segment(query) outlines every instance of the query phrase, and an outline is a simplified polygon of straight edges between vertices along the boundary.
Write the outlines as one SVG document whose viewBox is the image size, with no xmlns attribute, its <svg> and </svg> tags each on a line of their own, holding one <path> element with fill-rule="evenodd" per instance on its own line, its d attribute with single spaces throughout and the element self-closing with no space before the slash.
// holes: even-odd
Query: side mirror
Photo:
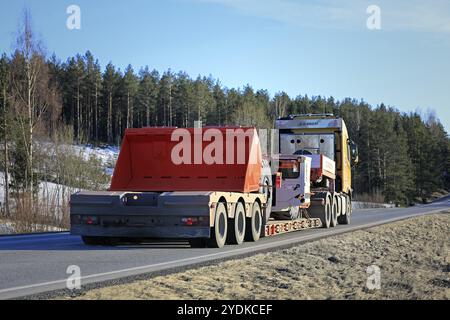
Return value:
<svg viewBox="0 0 450 320">
<path fill-rule="evenodd" d="M 349 143 L 350 147 L 351 159 L 352 165 L 354 166 L 359 163 L 359 153 L 357 145 L 352 141 L 350 139 Z"/>
</svg>

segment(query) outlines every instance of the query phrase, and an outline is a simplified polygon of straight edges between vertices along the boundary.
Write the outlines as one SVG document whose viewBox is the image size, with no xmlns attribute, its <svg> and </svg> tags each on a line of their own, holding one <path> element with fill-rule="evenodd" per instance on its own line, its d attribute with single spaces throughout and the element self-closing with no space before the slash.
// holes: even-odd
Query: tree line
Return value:
<svg viewBox="0 0 450 320">
<path fill-rule="evenodd" d="M 70 130 L 75 143 L 110 144 L 119 144 L 126 128 L 153 126 L 168 126 L 189 127 L 199 120 L 205 125 L 225 126 L 230 125 L 255 126 L 261 128 L 273 128 L 275 119 L 291 114 L 318 113 L 332 113 L 345 119 L 352 139 L 358 144 L 360 153 L 360 164 L 354 168 L 354 189 L 357 194 L 381 195 L 385 200 L 406 205 L 417 199 L 426 198 L 439 189 L 450 190 L 450 140 L 442 124 L 432 115 L 425 118 L 416 112 L 402 113 L 394 107 L 385 105 L 371 106 L 363 101 L 348 98 L 340 101 L 330 97 L 300 95 L 292 98 L 284 92 L 276 93 L 272 98 L 267 90 L 255 90 L 249 85 L 242 88 L 228 88 L 211 76 L 191 78 L 187 73 L 168 70 L 161 73 L 146 66 L 138 69 L 130 65 L 122 70 L 110 62 L 103 68 L 90 51 L 61 61 L 56 56 L 46 57 L 40 43 L 35 36 L 26 17 L 15 50 L 11 55 L 3 54 L 0 60 L 0 128 L 6 189 L 10 187 L 29 196 L 31 201 L 39 179 L 36 161 L 33 157 L 36 135 L 40 139 L 50 139 L 66 128 Z"/>
</svg>

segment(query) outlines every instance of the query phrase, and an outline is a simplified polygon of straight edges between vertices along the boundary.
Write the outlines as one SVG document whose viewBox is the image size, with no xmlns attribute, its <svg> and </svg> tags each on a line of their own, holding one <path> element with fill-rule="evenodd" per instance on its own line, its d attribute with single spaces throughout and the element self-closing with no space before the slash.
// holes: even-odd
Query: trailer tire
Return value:
<svg viewBox="0 0 450 320">
<path fill-rule="evenodd" d="M 238 202 L 235 207 L 235 211 L 234 218 L 229 220 L 228 233 L 228 237 L 229 243 L 239 245 L 243 243 L 245 238 L 246 230 L 246 217 L 245 208 L 242 202 Z"/>
<path fill-rule="evenodd" d="M 207 243 L 208 247 L 217 248 L 221 248 L 225 245 L 227 237 L 227 231 L 228 227 L 227 218 L 227 213 L 225 205 L 222 201 L 217 204 L 215 215 L 214 227 L 211 228 L 211 235 L 210 239 L 208 239 Z"/>
<path fill-rule="evenodd" d="M 255 242 L 259 240 L 262 232 L 263 220 L 261 209 L 261 208 L 258 202 L 255 202 L 252 207 L 252 214 L 251 218 L 247 218 L 246 233 L 245 239 L 248 241 L 252 241 Z"/>
</svg>

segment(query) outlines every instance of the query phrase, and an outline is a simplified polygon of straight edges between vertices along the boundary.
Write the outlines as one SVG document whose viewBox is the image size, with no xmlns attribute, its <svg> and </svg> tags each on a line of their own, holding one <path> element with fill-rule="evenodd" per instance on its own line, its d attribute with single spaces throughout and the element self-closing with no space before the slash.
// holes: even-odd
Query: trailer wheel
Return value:
<svg viewBox="0 0 450 320">
<path fill-rule="evenodd" d="M 243 243 L 245 237 L 246 227 L 246 217 L 244 205 L 239 201 L 236 205 L 234 218 L 229 220 L 229 241 L 231 244 L 235 244 L 239 245 Z"/>
<path fill-rule="evenodd" d="M 252 207 L 252 214 L 251 218 L 247 218 L 246 235 L 245 237 L 247 241 L 253 241 L 255 242 L 259 240 L 261 235 L 263 222 L 261 208 L 258 202 L 255 202 Z"/>
<path fill-rule="evenodd" d="M 350 224 L 351 220 L 351 202 L 350 197 L 346 196 L 345 195 L 346 201 L 346 214 L 339 217 L 338 218 L 338 223 L 341 224 L 346 225 Z"/>
<path fill-rule="evenodd" d="M 330 225 L 331 227 L 335 227 L 338 223 L 337 218 L 338 220 L 338 209 L 339 205 L 338 203 L 339 199 L 337 195 L 336 195 L 332 197 L 331 210 L 331 216 Z"/>
<path fill-rule="evenodd" d="M 219 248 L 224 247 L 227 237 L 227 228 L 228 230 L 227 221 L 227 212 L 224 203 L 220 202 L 217 205 L 215 215 L 215 221 L 214 226 L 211 231 L 211 237 L 207 240 L 208 247 Z"/>
</svg>

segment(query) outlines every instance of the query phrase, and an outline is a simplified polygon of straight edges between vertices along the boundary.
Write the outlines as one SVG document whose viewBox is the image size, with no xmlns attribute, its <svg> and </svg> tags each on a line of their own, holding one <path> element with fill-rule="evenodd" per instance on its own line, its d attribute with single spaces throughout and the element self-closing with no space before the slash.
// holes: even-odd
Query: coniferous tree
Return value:
<svg viewBox="0 0 450 320">
<path fill-rule="evenodd" d="M 131 65 L 128 65 L 125 71 L 123 78 L 122 84 L 123 88 L 123 92 L 125 96 L 126 122 L 126 128 L 130 128 L 134 127 L 134 115 L 135 111 L 134 106 L 136 100 L 136 96 L 138 91 L 138 79 L 134 72 L 134 71 Z"/>
<path fill-rule="evenodd" d="M 172 97 L 173 85 L 173 73 L 169 70 L 163 74 L 160 80 L 159 85 L 158 107 L 159 107 L 157 111 L 160 119 L 159 124 L 165 126 L 172 126 L 173 118 L 173 107 L 172 103 L 173 95 Z"/>
<path fill-rule="evenodd" d="M 103 88 L 103 92 L 104 104 L 103 113 L 106 117 L 106 139 L 107 143 L 114 143 L 114 135 L 113 126 L 114 116 L 113 112 L 115 111 L 114 107 L 116 98 L 116 92 L 120 77 L 119 73 L 116 70 L 112 63 L 109 63 L 106 67 L 105 71 L 103 74 L 103 82 L 102 86 Z M 119 117 L 120 113 L 115 116 Z"/>
<path fill-rule="evenodd" d="M 98 60 L 96 60 L 90 51 L 87 51 L 84 57 L 86 68 L 85 88 L 86 104 L 86 123 L 85 130 L 86 128 L 85 136 L 90 140 L 94 140 L 98 141 L 99 137 L 99 105 L 101 96 L 100 95 L 102 82 L 102 78 L 100 66 Z"/>
<path fill-rule="evenodd" d="M 154 70 L 150 72 L 148 67 L 146 67 L 140 71 L 139 76 L 140 78 L 138 91 L 137 96 L 137 101 L 141 115 L 142 122 L 141 126 L 150 126 L 158 124 L 157 110 L 158 88 L 159 76 L 158 72 Z"/>
</svg>

